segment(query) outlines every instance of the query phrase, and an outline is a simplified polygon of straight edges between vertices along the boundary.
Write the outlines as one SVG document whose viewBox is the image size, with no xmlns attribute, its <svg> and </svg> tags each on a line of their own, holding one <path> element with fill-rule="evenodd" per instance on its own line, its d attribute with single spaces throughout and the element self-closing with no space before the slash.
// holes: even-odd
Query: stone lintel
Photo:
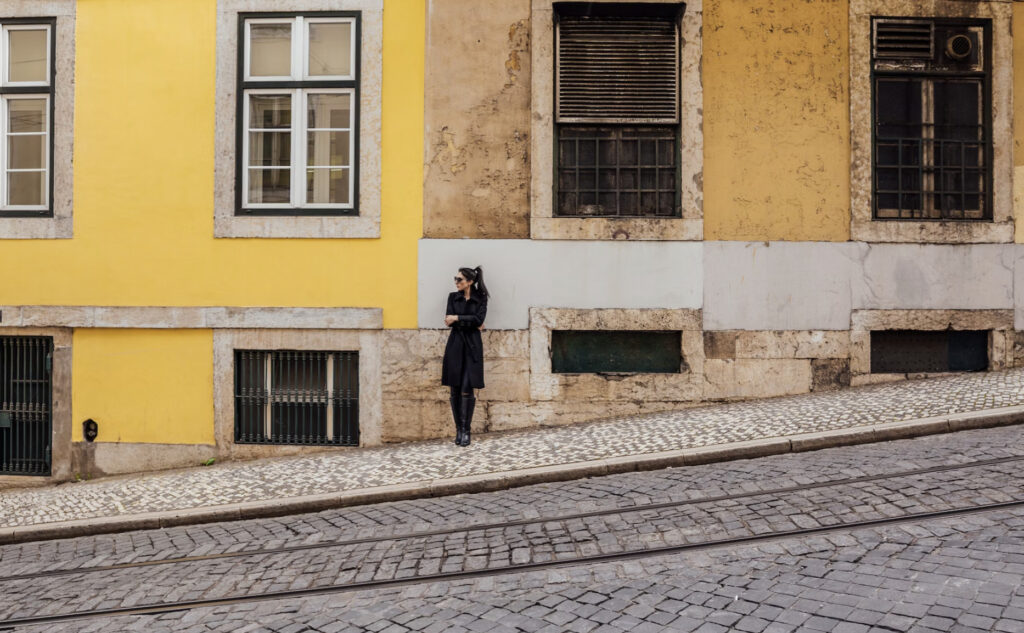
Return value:
<svg viewBox="0 0 1024 633">
<path fill-rule="evenodd" d="M 9 327 L 127 328 L 146 329 L 229 329 L 233 328 L 266 329 L 383 329 L 382 308 L 240 307 L 209 306 L 205 307 L 117 306 L 0 306 L 0 326 Z"/>
</svg>

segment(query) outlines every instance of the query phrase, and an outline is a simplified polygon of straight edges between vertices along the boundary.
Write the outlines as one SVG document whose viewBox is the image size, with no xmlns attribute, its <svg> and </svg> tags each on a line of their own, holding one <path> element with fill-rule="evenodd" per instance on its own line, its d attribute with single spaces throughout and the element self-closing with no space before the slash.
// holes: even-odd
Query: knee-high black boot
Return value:
<svg viewBox="0 0 1024 633">
<path fill-rule="evenodd" d="M 473 396 L 463 395 L 461 399 L 461 420 L 463 432 L 462 439 L 459 446 L 468 446 L 470 442 L 472 416 L 474 411 L 476 398 Z"/>
<path fill-rule="evenodd" d="M 460 401 L 458 397 L 454 395 L 450 397 L 450 402 L 456 429 L 456 433 L 454 441 L 455 445 L 462 445 L 464 432 L 463 427 L 460 406 Z"/>
</svg>

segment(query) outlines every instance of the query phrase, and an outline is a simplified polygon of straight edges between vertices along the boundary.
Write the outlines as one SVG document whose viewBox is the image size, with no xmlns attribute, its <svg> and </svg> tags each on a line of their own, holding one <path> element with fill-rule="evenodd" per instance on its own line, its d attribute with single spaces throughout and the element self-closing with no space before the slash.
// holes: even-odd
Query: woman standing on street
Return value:
<svg viewBox="0 0 1024 633">
<path fill-rule="evenodd" d="M 451 388 L 450 401 L 456 428 L 455 444 L 467 447 L 470 443 L 470 429 L 475 404 L 474 389 L 482 389 L 484 385 L 482 337 L 480 333 L 486 314 L 489 294 L 484 284 L 482 267 L 470 268 L 460 268 L 455 276 L 456 291 L 448 294 L 445 324 L 451 328 L 444 355 L 442 371 L 442 384 Z"/>
</svg>

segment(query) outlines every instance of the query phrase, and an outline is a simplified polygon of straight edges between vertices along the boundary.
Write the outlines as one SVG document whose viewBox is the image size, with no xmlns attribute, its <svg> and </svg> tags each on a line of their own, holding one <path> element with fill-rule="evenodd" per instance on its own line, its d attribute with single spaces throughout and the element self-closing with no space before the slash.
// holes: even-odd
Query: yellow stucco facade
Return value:
<svg viewBox="0 0 1024 633">
<path fill-rule="evenodd" d="M 74 238 L 65 240 L 6 240 L 0 247 L 0 269 L 31 273 L 0 276 L 0 294 L 5 305 L 121 306 L 242 306 L 363 307 L 382 308 L 385 329 L 416 326 L 416 243 L 422 232 L 422 188 L 405 184 L 419 182 L 422 172 L 424 0 L 389 0 L 385 3 L 382 117 L 382 216 L 380 239 L 215 239 L 214 232 L 216 0 L 79 0 L 75 19 Z M 100 442 L 213 443 L 212 338 L 211 330 L 74 330 L 73 440 L 81 440 L 81 419 L 102 419 Z"/>
<path fill-rule="evenodd" d="M 850 235 L 850 179 L 848 1 L 840 0 L 738 2 L 734 0 L 705 0 L 704 7 L 702 76 L 704 93 L 704 240 L 735 240 L 846 241 Z"/>
</svg>

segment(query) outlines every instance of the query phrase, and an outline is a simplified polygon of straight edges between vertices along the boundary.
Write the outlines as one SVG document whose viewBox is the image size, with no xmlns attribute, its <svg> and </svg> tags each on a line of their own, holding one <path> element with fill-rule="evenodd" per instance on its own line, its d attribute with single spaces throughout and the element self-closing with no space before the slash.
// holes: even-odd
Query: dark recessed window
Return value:
<svg viewBox="0 0 1024 633">
<path fill-rule="evenodd" d="M 683 359 L 681 353 L 681 332 L 639 331 L 573 331 L 553 330 L 551 342 L 552 373 L 680 373 Z"/>
<path fill-rule="evenodd" d="M 678 189 L 680 5 L 664 5 L 581 3 L 556 4 L 556 179 L 555 216 L 643 217 L 679 215 Z"/>
<path fill-rule="evenodd" d="M 244 14 L 240 16 L 237 150 L 237 213 L 247 215 L 357 215 L 358 186 L 359 56 L 360 21 L 358 11 L 308 14 Z"/>
<path fill-rule="evenodd" d="M 915 373 L 961 371 L 985 371 L 988 367 L 988 331 L 929 331 L 894 330 L 871 332 L 871 373 Z"/>
<path fill-rule="evenodd" d="M 0 217 L 35 217 L 52 215 L 53 118 L 54 76 L 53 56 L 55 20 L 0 20 L 2 39 L 0 46 L 0 156 Z"/>
<path fill-rule="evenodd" d="M 873 210 L 875 219 L 912 220 L 991 220 L 991 202 L 992 170 L 990 51 L 990 22 L 981 20 L 901 19 L 879 18 L 873 19 L 872 76 L 873 114 Z"/>
<path fill-rule="evenodd" d="M 241 443 L 359 446 L 358 408 L 358 352 L 235 350 L 235 442 Z"/>
</svg>

